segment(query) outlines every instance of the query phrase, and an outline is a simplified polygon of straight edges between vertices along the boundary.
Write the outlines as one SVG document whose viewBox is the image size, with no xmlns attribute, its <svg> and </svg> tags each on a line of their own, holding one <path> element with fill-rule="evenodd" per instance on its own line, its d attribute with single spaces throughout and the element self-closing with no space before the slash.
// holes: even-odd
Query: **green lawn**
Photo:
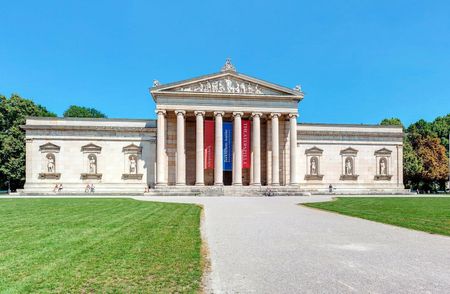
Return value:
<svg viewBox="0 0 450 294">
<path fill-rule="evenodd" d="M 201 208 L 195 205 L 146 202 L 127 199 L 0 199 L 0 292 L 5 293 L 43 292 L 76 293 L 92 292 L 125 293 L 135 292 L 149 293 L 198 292 L 202 273 L 200 223 Z"/>
<path fill-rule="evenodd" d="M 422 231 L 450 236 L 450 198 L 436 197 L 417 198 L 409 197 L 366 197 L 362 198 L 339 198 L 334 201 L 318 203 L 312 203 L 304 204 L 305 206 L 312 207 L 375 221 L 399 226 Z"/>
</svg>

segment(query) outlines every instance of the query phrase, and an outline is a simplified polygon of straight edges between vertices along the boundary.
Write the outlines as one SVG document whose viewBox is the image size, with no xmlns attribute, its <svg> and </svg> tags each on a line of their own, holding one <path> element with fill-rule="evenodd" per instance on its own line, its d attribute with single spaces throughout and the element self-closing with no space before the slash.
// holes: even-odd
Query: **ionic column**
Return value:
<svg viewBox="0 0 450 294">
<path fill-rule="evenodd" d="M 273 186 L 277 186 L 280 184 L 279 179 L 279 119 L 280 113 L 271 113 L 272 127 L 272 184 Z"/>
<path fill-rule="evenodd" d="M 298 185 L 298 182 L 297 177 L 298 179 L 297 170 L 297 118 L 298 114 L 292 113 L 294 114 L 289 114 L 290 122 L 290 185 Z"/>
<path fill-rule="evenodd" d="M 252 180 L 253 180 L 251 184 L 257 186 L 261 185 L 261 162 L 260 147 L 261 149 L 260 142 L 260 118 L 262 114 L 260 113 L 252 113 L 253 120 L 252 141 L 253 164 L 252 168 L 253 174 Z"/>
<path fill-rule="evenodd" d="M 166 160 L 165 153 L 165 120 L 166 110 L 156 110 L 157 116 L 157 143 L 156 166 L 156 185 L 163 186 L 167 185 L 165 174 L 165 158 Z"/>
<path fill-rule="evenodd" d="M 233 127 L 234 125 L 233 148 L 233 155 L 234 153 L 233 160 L 234 158 L 233 167 L 233 185 L 237 186 L 241 186 L 242 184 L 242 139 L 241 135 L 242 129 L 241 122 L 241 118 L 243 114 L 242 112 L 233 112 L 234 122 Z"/>
<path fill-rule="evenodd" d="M 186 164 L 185 155 L 185 111 L 181 110 L 176 110 L 175 113 L 177 117 L 177 144 L 176 148 L 177 152 L 176 157 L 176 186 L 182 186 L 186 184 L 186 179 L 185 175 L 186 167 L 185 162 Z"/>
<path fill-rule="evenodd" d="M 204 117 L 205 111 L 195 111 L 196 121 L 196 186 L 204 186 Z"/>
<path fill-rule="evenodd" d="M 214 112 L 215 122 L 215 143 L 214 166 L 214 185 L 219 186 L 223 186 L 223 143 L 222 138 L 223 118 L 224 112 Z"/>
</svg>

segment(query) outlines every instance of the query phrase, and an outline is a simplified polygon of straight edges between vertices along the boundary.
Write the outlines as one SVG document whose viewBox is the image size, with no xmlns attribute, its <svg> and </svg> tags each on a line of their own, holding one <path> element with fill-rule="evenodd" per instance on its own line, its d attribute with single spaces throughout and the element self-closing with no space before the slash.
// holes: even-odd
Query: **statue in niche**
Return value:
<svg viewBox="0 0 450 294">
<path fill-rule="evenodd" d="M 53 155 L 54 154 L 48 154 L 47 157 L 47 172 L 50 173 L 55 173 L 55 159 Z"/>
<path fill-rule="evenodd" d="M 380 175 L 387 175 L 386 160 L 387 159 L 383 158 L 380 161 Z"/>
<path fill-rule="evenodd" d="M 345 161 L 345 175 L 353 175 L 353 160 L 351 158 L 347 158 Z"/>
<path fill-rule="evenodd" d="M 136 157 L 134 156 L 130 156 L 129 159 L 129 170 L 130 174 L 136 174 L 137 172 L 137 164 Z"/>
<path fill-rule="evenodd" d="M 317 163 L 317 159 L 316 157 L 312 157 L 311 159 L 310 166 L 310 174 L 312 175 L 316 175 L 318 174 L 317 165 L 318 165 Z"/>
<path fill-rule="evenodd" d="M 89 164 L 89 173 L 92 174 L 96 174 L 97 172 L 97 167 L 96 156 L 92 154 L 88 156 Z"/>
</svg>

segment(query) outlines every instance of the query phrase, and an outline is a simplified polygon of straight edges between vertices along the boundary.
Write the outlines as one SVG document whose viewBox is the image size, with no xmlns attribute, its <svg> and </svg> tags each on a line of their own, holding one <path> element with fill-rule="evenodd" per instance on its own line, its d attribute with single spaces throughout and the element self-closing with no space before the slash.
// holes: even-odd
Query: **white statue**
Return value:
<svg viewBox="0 0 450 294">
<path fill-rule="evenodd" d="M 89 155 L 89 173 L 94 174 L 96 174 L 96 169 L 97 171 L 96 164 L 96 160 L 95 156 L 91 155 L 90 157 Z"/>
<path fill-rule="evenodd" d="M 345 162 L 345 175 L 352 175 L 353 173 L 353 167 L 352 160 L 349 158 L 347 158 Z"/>
<path fill-rule="evenodd" d="M 234 92 L 234 88 L 233 88 L 231 79 L 229 79 L 228 76 L 225 80 L 226 86 L 226 92 Z"/>
<path fill-rule="evenodd" d="M 136 158 L 133 156 L 131 156 L 130 159 L 130 174 L 134 174 L 137 173 L 137 165 Z"/>
<path fill-rule="evenodd" d="M 311 163 L 310 174 L 313 175 L 317 175 L 317 164 L 315 158 L 312 158 Z"/>
<path fill-rule="evenodd" d="M 241 82 L 239 86 L 240 88 L 240 92 L 242 93 L 246 93 L 247 92 L 246 87 L 244 82 L 242 82 L 242 84 Z"/>
<path fill-rule="evenodd" d="M 236 71 L 235 67 L 232 65 L 231 60 L 230 58 L 227 58 L 224 66 L 222 67 L 221 71 Z"/>
<path fill-rule="evenodd" d="M 155 87 L 160 86 L 160 82 L 158 80 L 154 80 L 153 83 L 153 87 Z"/>
<path fill-rule="evenodd" d="M 385 160 L 380 160 L 380 174 L 382 175 L 386 175 L 387 173 Z"/>
<path fill-rule="evenodd" d="M 219 87 L 218 92 L 225 92 L 225 87 L 223 81 L 219 81 Z"/>
<path fill-rule="evenodd" d="M 53 156 L 48 156 L 47 171 L 49 173 L 54 173 L 55 171 L 55 160 Z"/>
<path fill-rule="evenodd" d="M 294 88 L 295 91 L 302 92 L 302 90 L 301 85 L 296 85 Z"/>
</svg>

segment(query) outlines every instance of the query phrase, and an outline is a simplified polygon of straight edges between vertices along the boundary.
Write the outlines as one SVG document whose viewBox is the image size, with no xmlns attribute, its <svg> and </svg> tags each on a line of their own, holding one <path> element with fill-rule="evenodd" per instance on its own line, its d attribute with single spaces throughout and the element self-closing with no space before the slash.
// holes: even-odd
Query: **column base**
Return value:
<svg viewBox="0 0 450 294">
<path fill-rule="evenodd" d="M 242 186 L 242 183 L 233 183 L 232 186 Z"/>
<path fill-rule="evenodd" d="M 252 183 L 251 186 L 261 186 L 261 183 Z"/>
<path fill-rule="evenodd" d="M 186 184 L 184 183 L 176 183 L 176 186 L 186 186 Z"/>
<path fill-rule="evenodd" d="M 205 184 L 203 183 L 196 183 L 195 186 L 205 186 Z"/>
<path fill-rule="evenodd" d="M 280 184 L 278 183 L 272 183 L 271 186 L 280 186 Z"/>
<path fill-rule="evenodd" d="M 214 183 L 214 186 L 223 186 L 223 183 Z"/>
<path fill-rule="evenodd" d="M 167 183 L 157 183 L 155 186 L 155 188 L 160 188 L 169 186 L 167 184 Z"/>
</svg>

